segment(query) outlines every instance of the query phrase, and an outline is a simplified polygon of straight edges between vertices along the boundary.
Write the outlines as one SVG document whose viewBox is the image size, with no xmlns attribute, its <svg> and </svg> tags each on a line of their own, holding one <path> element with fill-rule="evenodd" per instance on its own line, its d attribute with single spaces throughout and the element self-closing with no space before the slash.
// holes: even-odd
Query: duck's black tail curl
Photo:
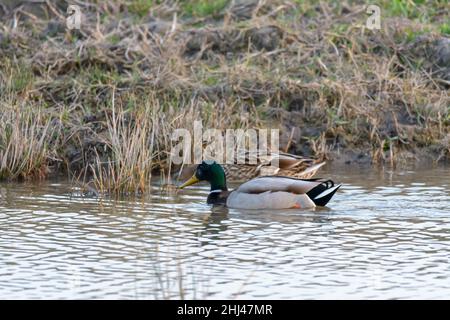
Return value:
<svg viewBox="0 0 450 320">
<path fill-rule="evenodd" d="M 338 189 L 339 189 L 341 185 L 335 185 L 333 181 L 331 180 L 326 180 L 321 183 L 306 193 L 313 202 L 314 202 L 316 206 L 325 206 L 333 196 Z M 315 179 L 309 179 L 312 180 L 317 180 Z"/>
</svg>

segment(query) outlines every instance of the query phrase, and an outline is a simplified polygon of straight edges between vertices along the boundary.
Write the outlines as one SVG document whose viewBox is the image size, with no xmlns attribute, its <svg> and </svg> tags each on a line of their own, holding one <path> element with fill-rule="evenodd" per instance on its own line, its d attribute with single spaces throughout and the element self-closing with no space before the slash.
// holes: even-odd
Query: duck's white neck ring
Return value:
<svg viewBox="0 0 450 320">
<path fill-rule="evenodd" d="M 211 190 L 210 193 L 219 193 L 223 191 L 224 190 L 217 189 L 215 190 Z"/>
</svg>

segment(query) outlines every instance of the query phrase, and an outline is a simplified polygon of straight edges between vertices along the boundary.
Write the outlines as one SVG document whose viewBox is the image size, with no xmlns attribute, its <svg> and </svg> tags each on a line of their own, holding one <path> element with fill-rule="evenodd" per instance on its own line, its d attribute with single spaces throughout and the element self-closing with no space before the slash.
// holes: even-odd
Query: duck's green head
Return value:
<svg viewBox="0 0 450 320">
<path fill-rule="evenodd" d="M 225 173 L 223 169 L 220 164 L 210 160 L 206 160 L 198 165 L 194 174 L 190 179 L 180 186 L 180 189 L 187 187 L 187 186 L 195 184 L 201 181 L 208 181 L 211 186 L 211 190 L 227 190 Z"/>
</svg>

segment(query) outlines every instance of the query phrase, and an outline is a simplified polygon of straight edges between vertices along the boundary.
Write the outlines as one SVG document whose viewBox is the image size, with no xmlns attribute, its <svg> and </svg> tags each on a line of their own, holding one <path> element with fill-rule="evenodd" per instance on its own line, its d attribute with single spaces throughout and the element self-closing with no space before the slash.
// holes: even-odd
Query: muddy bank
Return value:
<svg viewBox="0 0 450 320">
<path fill-rule="evenodd" d="M 71 172 L 78 176 L 95 172 L 106 166 L 108 174 L 120 172 L 139 176 L 140 184 L 152 171 L 169 170 L 170 134 L 177 128 L 191 129 L 194 120 L 202 120 L 205 128 L 280 128 L 281 149 L 293 153 L 346 163 L 401 165 L 418 161 L 448 162 L 450 158 L 450 40 L 445 30 L 445 8 L 436 3 L 429 21 L 421 22 L 420 15 L 431 15 L 430 8 L 418 5 L 402 16 L 385 4 L 386 17 L 381 30 L 370 31 L 364 27 L 367 17 L 364 4 L 356 2 L 353 6 L 337 3 L 321 4 L 306 1 L 301 6 L 292 1 L 236 1 L 213 7 L 198 6 L 196 0 L 176 5 L 169 1 L 149 7 L 132 6 L 134 2 L 113 1 L 99 5 L 87 1 L 82 4 L 83 17 L 81 30 L 67 30 L 65 23 L 65 1 L 36 4 L 8 0 L 0 9 L 2 20 L 0 24 L 0 112 L 4 125 L 0 135 L 1 177 L 44 177 L 50 174 Z M 27 148 L 12 150 L 11 146 L 25 140 Z M 142 139 L 131 145 L 132 134 L 142 135 Z"/>
</svg>

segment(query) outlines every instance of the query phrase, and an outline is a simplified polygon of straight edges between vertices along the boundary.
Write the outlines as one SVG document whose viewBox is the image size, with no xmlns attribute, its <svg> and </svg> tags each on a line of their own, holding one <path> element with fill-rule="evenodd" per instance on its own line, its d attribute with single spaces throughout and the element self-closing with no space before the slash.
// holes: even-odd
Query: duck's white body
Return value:
<svg viewBox="0 0 450 320">
<path fill-rule="evenodd" d="M 235 190 L 229 194 L 226 203 L 227 207 L 239 209 L 276 209 L 299 208 L 315 208 L 315 204 L 306 193 L 321 183 L 320 181 L 307 181 L 284 177 L 263 177 L 253 179 L 241 185 Z"/>
<path fill-rule="evenodd" d="M 277 209 L 300 208 L 314 208 L 315 206 L 314 202 L 305 194 L 295 194 L 283 191 L 277 191 L 275 192 L 269 191 L 258 194 L 252 194 L 240 192 L 231 192 L 226 203 L 227 207 L 238 209 Z"/>
</svg>

